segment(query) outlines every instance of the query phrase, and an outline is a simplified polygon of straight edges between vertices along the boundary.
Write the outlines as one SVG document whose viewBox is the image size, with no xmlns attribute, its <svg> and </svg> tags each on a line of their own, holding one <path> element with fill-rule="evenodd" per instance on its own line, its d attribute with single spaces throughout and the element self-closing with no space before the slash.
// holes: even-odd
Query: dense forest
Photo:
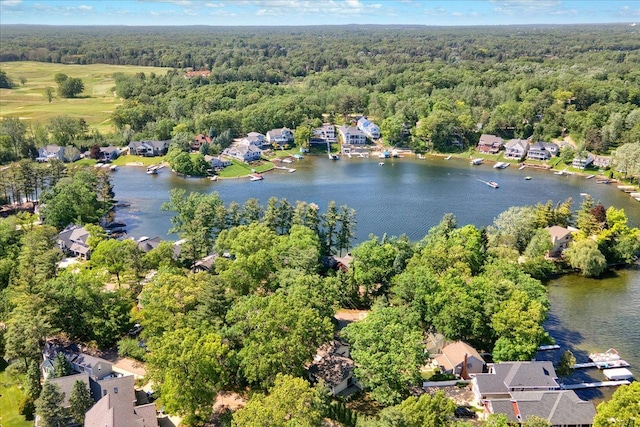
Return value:
<svg viewBox="0 0 640 427">
<path fill-rule="evenodd" d="M 379 123 L 386 143 L 407 145 L 421 152 L 431 150 L 450 151 L 475 145 L 481 133 L 546 141 L 571 136 L 579 149 L 605 154 L 624 144 L 637 144 L 640 137 L 640 44 L 635 27 L 620 25 L 598 26 L 528 26 L 443 28 L 378 26 L 287 28 L 234 28 L 186 27 L 168 28 L 3 26 L 0 61 L 25 60 L 70 63 L 98 63 L 154 65 L 168 68 L 167 72 L 115 76 L 115 90 L 124 103 L 115 110 L 111 119 L 115 133 L 104 136 L 86 128 L 63 141 L 87 147 L 95 143 L 123 143 L 131 139 L 153 138 L 166 139 L 180 134 L 219 133 L 230 130 L 233 136 L 280 127 L 314 126 L 324 121 L 347 123 L 354 115 L 365 114 Z M 57 124 L 40 123 L 20 139 L 34 148 L 52 141 Z M 186 68 L 210 70 L 211 75 L 185 78 Z M 410 136 L 402 131 L 411 127 Z M 8 76 L 16 82 L 20 76 Z"/>
</svg>

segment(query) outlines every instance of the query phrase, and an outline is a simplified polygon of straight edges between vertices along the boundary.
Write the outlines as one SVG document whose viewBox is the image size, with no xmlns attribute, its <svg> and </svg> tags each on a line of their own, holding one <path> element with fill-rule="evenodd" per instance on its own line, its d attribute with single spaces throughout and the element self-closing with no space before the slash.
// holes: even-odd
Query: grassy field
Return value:
<svg viewBox="0 0 640 427">
<path fill-rule="evenodd" d="M 72 65 L 30 62 L 1 62 L 0 67 L 13 81 L 16 87 L 12 89 L 0 89 L 0 117 L 16 117 L 35 122 L 44 122 L 53 116 L 66 115 L 78 118 L 83 117 L 89 125 L 104 133 L 115 131 L 110 121 L 110 115 L 121 102 L 115 95 L 113 74 L 117 72 L 129 74 L 154 72 L 159 75 L 166 73 L 167 69 L 163 68 L 134 66 L 118 66 L 102 64 L 82 65 Z M 58 88 L 53 77 L 58 73 L 63 73 L 69 76 L 82 79 L 86 90 L 76 99 L 64 99 L 56 96 L 50 104 L 44 93 L 46 87 Z M 26 79 L 25 85 L 20 84 L 21 77 Z"/>
<path fill-rule="evenodd" d="M 9 376 L 5 371 L 6 363 L 0 359 L 0 426 L 5 427 L 28 427 L 33 426 L 33 422 L 29 422 L 25 421 L 23 416 L 18 413 L 18 406 L 23 397 L 22 391 L 19 388 L 16 380 Z"/>
</svg>

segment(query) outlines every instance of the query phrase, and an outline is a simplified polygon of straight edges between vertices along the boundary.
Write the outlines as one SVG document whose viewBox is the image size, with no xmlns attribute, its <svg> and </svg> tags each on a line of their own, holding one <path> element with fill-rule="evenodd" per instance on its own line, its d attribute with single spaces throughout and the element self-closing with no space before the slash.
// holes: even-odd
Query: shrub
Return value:
<svg viewBox="0 0 640 427">
<path fill-rule="evenodd" d="M 126 357 L 130 357 L 140 361 L 144 361 L 145 356 L 146 352 L 145 348 L 140 345 L 138 340 L 133 338 L 123 338 L 117 343 L 118 349 L 118 353 L 122 356 Z"/>
<path fill-rule="evenodd" d="M 29 421 L 34 420 L 35 408 L 35 402 L 28 397 L 24 397 L 20 402 L 18 408 L 19 414 L 24 416 L 25 420 Z"/>
</svg>

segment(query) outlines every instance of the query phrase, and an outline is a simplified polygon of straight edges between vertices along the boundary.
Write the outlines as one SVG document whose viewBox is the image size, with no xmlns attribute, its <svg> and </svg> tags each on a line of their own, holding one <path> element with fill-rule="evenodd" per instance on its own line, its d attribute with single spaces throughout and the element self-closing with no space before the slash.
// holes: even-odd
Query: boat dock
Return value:
<svg viewBox="0 0 640 427">
<path fill-rule="evenodd" d="M 603 369 L 618 368 L 629 367 L 630 365 L 629 363 L 623 360 L 611 360 L 613 361 L 593 362 L 581 363 L 573 365 L 572 368 L 577 369 L 594 368 Z"/>
<path fill-rule="evenodd" d="M 633 186 L 620 185 L 616 187 L 626 193 L 632 193 L 638 190 Z"/>
<path fill-rule="evenodd" d="M 543 345 L 538 347 L 537 350 L 538 351 L 544 351 L 560 349 L 561 348 L 560 345 L 554 344 L 550 345 Z"/>
<path fill-rule="evenodd" d="M 618 380 L 614 381 L 607 381 L 595 382 L 561 385 L 562 390 L 572 390 L 592 388 L 605 387 L 609 387 L 622 385 L 626 385 L 630 384 L 630 380 Z"/>
<path fill-rule="evenodd" d="M 294 168 L 290 168 L 282 166 L 275 166 L 274 164 L 274 169 L 285 170 L 289 172 L 290 173 L 294 172 L 297 170 Z"/>
</svg>

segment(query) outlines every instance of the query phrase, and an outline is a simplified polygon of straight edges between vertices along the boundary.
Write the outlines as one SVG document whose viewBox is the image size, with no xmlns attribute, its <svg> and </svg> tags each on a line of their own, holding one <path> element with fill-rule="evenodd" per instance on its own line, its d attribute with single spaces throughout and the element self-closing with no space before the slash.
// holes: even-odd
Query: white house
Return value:
<svg viewBox="0 0 640 427">
<path fill-rule="evenodd" d="M 80 152 L 76 147 L 70 146 L 47 145 L 38 149 L 38 157 L 35 159 L 39 162 L 47 162 L 51 160 L 56 159 L 60 160 L 64 162 L 72 162 L 78 160 L 80 157 Z"/>
<path fill-rule="evenodd" d="M 262 149 L 268 148 L 272 145 L 267 140 L 266 136 L 260 133 L 256 132 L 249 132 L 246 137 L 242 139 L 242 142 L 252 145 L 254 145 Z"/>
<path fill-rule="evenodd" d="M 356 127 L 350 126 L 341 126 L 338 129 L 342 144 L 349 145 L 365 145 L 367 142 L 366 136 L 361 130 Z"/>
<path fill-rule="evenodd" d="M 360 117 L 357 122 L 357 128 L 363 132 L 367 137 L 373 140 L 376 140 L 380 138 L 380 130 L 378 126 L 374 123 L 370 121 L 365 117 Z"/>
<path fill-rule="evenodd" d="M 504 157 L 508 159 L 515 159 L 520 160 L 525 157 L 528 151 L 530 146 L 528 140 L 518 139 L 511 139 L 505 146 L 505 153 Z"/>
<path fill-rule="evenodd" d="M 323 143 L 323 144 L 327 142 L 332 143 L 337 142 L 336 132 L 334 124 L 325 123 L 320 127 L 312 130 L 312 140 L 317 143 Z"/>
<path fill-rule="evenodd" d="M 292 143 L 294 141 L 294 137 L 293 133 L 290 129 L 286 128 L 282 128 L 280 129 L 274 129 L 267 132 L 266 138 L 269 144 L 274 145 L 281 146 Z"/>
<path fill-rule="evenodd" d="M 207 162 L 211 164 L 212 169 L 223 169 L 223 168 L 231 165 L 232 163 L 231 161 L 221 156 L 215 156 L 205 155 L 204 157 Z"/>
<path fill-rule="evenodd" d="M 594 162 L 595 158 L 594 154 L 588 153 L 587 153 L 583 155 L 578 155 L 573 159 L 572 166 L 575 168 L 581 169 L 585 169 Z"/>
<path fill-rule="evenodd" d="M 233 145 L 225 149 L 222 154 L 228 157 L 234 158 L 248 163 L 254 161 L 259 160 L 262 155 L 262 150 L 256 146 L 252 144 L 242 143 L 243 142 Z"/>
<path fill-rule="evenodd" d="M 155 140 L 144 140 L 140 141 L 133 141 L 129 143 L 129 153 L 133 155 L 137 155 L 151 157 L 164 155 L 167 151 L 171 142 L 170 140 L 165 140 L 161 141 Z"/>
</svg>

